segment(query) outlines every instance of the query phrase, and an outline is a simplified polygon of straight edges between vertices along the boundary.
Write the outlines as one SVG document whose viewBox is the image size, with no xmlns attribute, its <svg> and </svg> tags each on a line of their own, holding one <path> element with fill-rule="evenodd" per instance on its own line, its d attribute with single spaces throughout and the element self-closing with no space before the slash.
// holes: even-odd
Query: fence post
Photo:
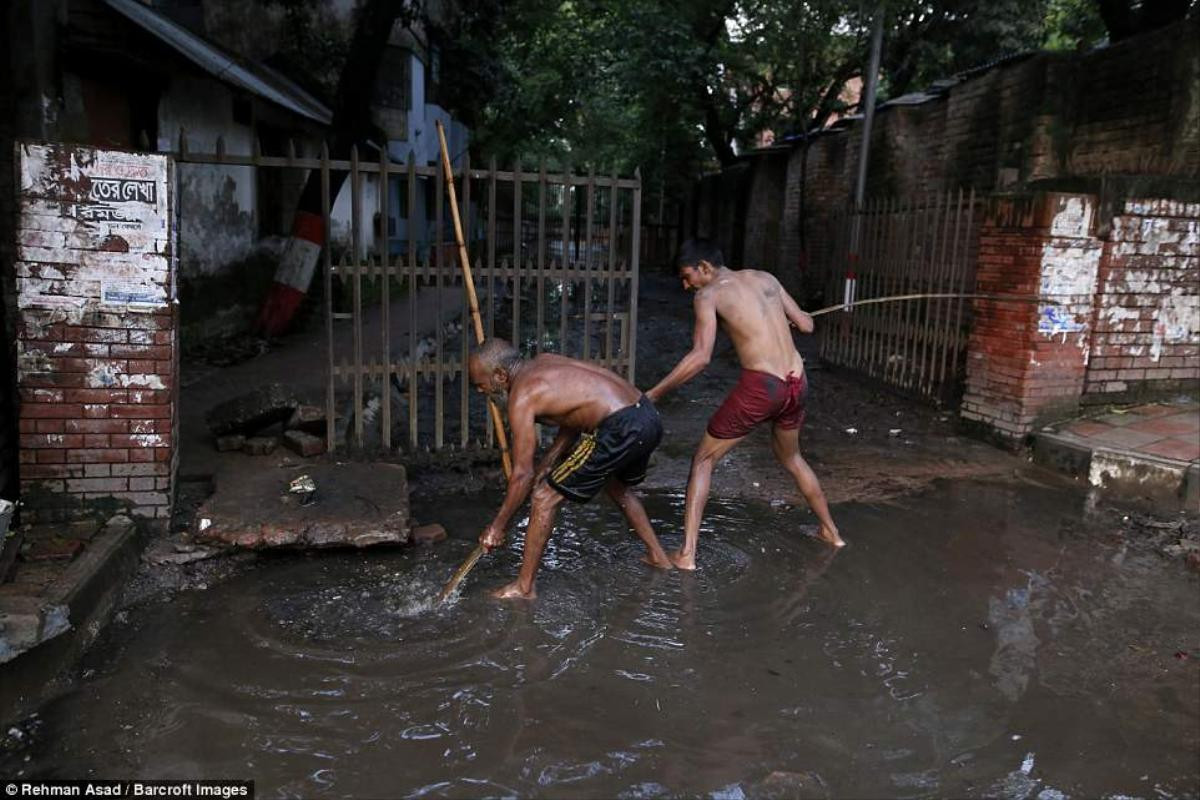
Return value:
<svg viewBox="0 0 1200 800">
<path fill-rule="evenodd" d="M 539 166 L 538 216 L 537 291 L 536 328 L 536 354 L 541 354 L 543 347 L 545 316 L 544 302 L 545 298 L 545 258 L 546 254 L 545 223 L 546 168 L 544 158 Z"/>
<path fill-rule="evenodd" d="M 381 441 L 385 451 L 390 451 L 392 426 L 391 413 L 391 376 L 392 372 L 390 310 L 390 278 L 391 268 L 389 226 L 390 181 L 389 176 L 390 157 L 385 143 L 380 151 L 378 189 L 382 249 L 380 261 L 381 277 L 381 334 L 382 362 L 380 396 L 381 404 Z"/>
<path fill-rule="evenodd" d="M 361 448 L 363 442 L 363 380 L 362 319 L 362 258 L 360 237 L 361 205 L 359 161 L 357 146 L 351 145 L 351 255 L 353 282 L 353 346 L 354 428 L 355 444 Z"/>
<path fill-rule="evenodd" d="M 513 166 L 513 240 L 512 269 L 512 343 L 518 350 L 522 349 L 521 319 L 520 315 L 522 287 L 521 271 L 522 261 L 523 212 L 522 193 L 523 178 L 519 158 Z"/>
<path fill-rule="evenodd" d="M 407 217 L 406 221 L 408 273 L 409 279 L 409 414 L 409 434 L 410 446 L 415 453 L 419 445 L 418 393 L 417 389 L 418 377 L 417 338 L 418 334 L 416 308 L 419 280 L 416 249 L 415 230 L 413 223 L 416 200 L 416 161 L 415 152 L 410 150 L 408 155 L 407 172 Z"/>
<path fill-rule="evenodd" d="M 640 167 L 635 170 L 636 184 L 634 188 L 632 215 L 632 237 L 631 248 L 632 260 L 630 290 L 629 334 L 628 370 L 627 374 L 628 380 L 636 385 L 636 362 L 637 342 L 639 269 L 640 265 L 640 238 L 642 191 L 642 183 Z"/>
<path fill-rule="evenodd" d="M 334 351 L 331 249 L 328 235 L 322 247 L 323 255 L 327 358 L 326 404 L 326 451 L 333 451 L 335 442 L 335 422 Z M 329 152 L 327 143 L 323 141 L 321 149 L 320 184 L 322 212 L 324 231 L 330 230 L 330 187 Z"/>
</svg>

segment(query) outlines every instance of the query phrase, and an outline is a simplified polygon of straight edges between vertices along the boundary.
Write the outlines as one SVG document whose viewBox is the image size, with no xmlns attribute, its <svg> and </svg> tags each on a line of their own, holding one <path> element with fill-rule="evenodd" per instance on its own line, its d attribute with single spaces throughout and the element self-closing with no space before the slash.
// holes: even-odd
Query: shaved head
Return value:
<svg viewBox="0 0 1200 800">
<path fill-rule="evenodd" d="M 487 340 L 472 353 L 469 364 L 469 373 L 471 381 L 479 390 L 499 401 L 506 395 L 512 375 L 524 364 L 520 353 L 509 341 L 494 337 Z"/>
</svg>

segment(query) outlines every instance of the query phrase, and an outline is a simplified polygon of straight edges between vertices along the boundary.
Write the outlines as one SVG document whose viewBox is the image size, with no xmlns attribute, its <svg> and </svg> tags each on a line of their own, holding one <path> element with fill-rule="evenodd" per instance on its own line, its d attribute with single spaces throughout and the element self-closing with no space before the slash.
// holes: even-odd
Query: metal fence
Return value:
<svg viewBox="0 0 1200 800">
<path fill-rule="evenodd" d="M 979 226 L 975 193 L 961 190 L 918 198 L 873 200 L 858 211 L 839 212 L 830 219 L 831 245 L 826 266 L 826 298 L 844 298 L 847 281 L 853 278 L 855 300 L 908 294 L 965 293 L 973 289 Z M 943 405 L 955 402 L 960 391 L 969 323 L 970 301 L 959 298 L 938 298 L 862 306 L 836 315 L 824 329 L 821 344 L 821 357 Z M 858 254 L 851 248 L 857 234 Z"/>
<path fill-rule="evenodd" d="M 333 230 L 331 211 L 340 172 L 350 196 L 349 242 L 341 243 L 330 235 L 321 257 L 327 349 L 326 418 L 342 422 L 343 437 L 329 424 L 328 444 L 411 452 L 484 450 L 494 448 L 494 433 L 483 397 L 471 388 L 465 368 L 473 341 L 441 168 L 433 165 L 395 162 L 383 154 L 374 159 L 332 159 L 324 149 L 318 157 L 297 157 L 292 146 L 286 156 L 225 154 L 219 142 L 215 153 L 192 153 L 181 136 L 177 162 L 318 172 L 325 232 Z M 486 335 L 507 337 L 528 354 L 555 352 L 602 364 L 634 380 L 642 189 L 640 177 L 547 172 L 546 168 L 498 170 L 494 159 L 486 169 L 472 169 L 466 160 L 455 176 Z M 432 180 L 431 243 L 421 248 L 412 234 L 397 249 L 387 223 L 395 186 L 410 216 L 418 206 L 418 187 Z M 363 201 L 364 180 L 389 190 L 373 192 L 373 203 Z M 376 215 L 386 222 L 364 237 Z"/>
</svg>

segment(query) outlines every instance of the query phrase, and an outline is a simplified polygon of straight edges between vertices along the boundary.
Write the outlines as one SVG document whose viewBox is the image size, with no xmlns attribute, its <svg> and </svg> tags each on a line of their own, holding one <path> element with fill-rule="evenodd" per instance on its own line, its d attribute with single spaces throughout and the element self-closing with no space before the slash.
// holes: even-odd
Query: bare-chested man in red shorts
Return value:
<svg viewBox="0 0 1200 800">
<path fill-rule="evenodd" d="M 650 456 L 663 438 L 660 418 L 652 403 L 628 382 L 603 367 L 554 354 L 542 354 L 526 361 L 508 341 L 492 338 L 470 357 L 469 368 L 471 383 L 506 409 L 512 437 L 512 470 L 504 503 L 479 539 L 488 551 L 502 544 L 511 519 L 532 489 L 530 518 L 525 537 L 522 565 L 517 579 L 493 594 L 497 597 L 534 598 L 534 579 L 561 500 L 585 503 L 603 489 L 620 508 L 648 551 L 644 561 L 657 568 L 672 569 L 672 564 L 657 539 L 642 504 L 631 488 L 645 478 Z M 558 435 L 535 470 L 534 453 L 536 447 L 535 422 L 558 425 Z"/>
<path fill-rule="evenodd" d="M 801 310 L 772 274 L 753 270 L 731 270 L 724 266 L 720 250 L 704 239 L 685 242 L 677 263 L 684 288 L 694 292 L 695 327 L 692 347 L 671 372 L 646 394 L 654 402 L 701 372 L 711 360 L 718 320 L 733 341 L 742 369 L 740 379 L 711 420 L 693 459 L 686 495 L 684 544 L 671 558 L 680 569 L 695 569 L 696 548 L 701 520 L 710 489 L 713 466 L 761 422 L 772 421 L 772 448 L 819 520 L 818 538 L 837 548 L 845 545 L 831 517 L 818 479 L 799 453 L 799 430 L 804 420 L 807 385 L 803 361 L 793 343 L 790 324 L 807 334 L 813 332 L 813 319 Z"/>
</svg>

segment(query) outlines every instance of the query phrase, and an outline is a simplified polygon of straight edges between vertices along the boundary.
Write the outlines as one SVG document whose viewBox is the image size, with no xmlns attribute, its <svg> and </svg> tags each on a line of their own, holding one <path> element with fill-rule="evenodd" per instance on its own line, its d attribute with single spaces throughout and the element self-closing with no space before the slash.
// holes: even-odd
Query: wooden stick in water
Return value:
<svg viewBox="0 0 1200 800">
<path fill-rule="evenodd" d="M 439 141 L 442 165 L 445 175 L 460 265 L 477 343 L 482 344 L 485 337 L 458 207 L 454 179 L 443 126 L 438 119 L 436 125 Z M 477 545 L 468 557 L 458 568 L 437 596 L 437 601 L 440 605 L 452 594 L 484 553 L 483 545 Z M 500 449 L 505 478 L 511 474 L 511 462 L 505 428 L 498 408 L 489 397 L 488 404 L 498 445 Z M 469 380 L 464 363 L 462 380 Z M 462 425 L 468 424 L 464 418 Z"/>
<path fill-rule="evenodd" d="M 482 545 L 477 544 L 468 556 L 456 570 L 437 596 L 436 601 L 439 605 L 445 602 L 448 597 L 456 590 L 466 576 L 474 567 L 485 551 Z"/>
</svg>

